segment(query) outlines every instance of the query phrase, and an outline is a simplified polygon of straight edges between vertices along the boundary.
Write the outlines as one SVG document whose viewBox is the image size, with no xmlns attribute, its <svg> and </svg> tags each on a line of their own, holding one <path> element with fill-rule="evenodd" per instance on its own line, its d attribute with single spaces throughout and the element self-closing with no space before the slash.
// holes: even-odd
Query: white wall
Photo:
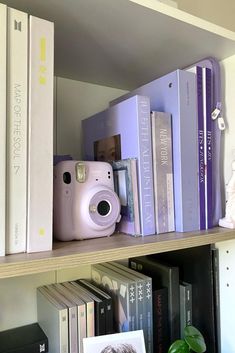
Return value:
<svg viewBox="0 0 235 353">
<path fill-rule="evenodd" d="M 226 129 L 224 132 L 224 140 L 222 144 L 222 166 L 224 174 L 224 181 L 226 185 L 231 177 L 231 164 L 234 159 L 235 161 L 235 103 L 234 105 L 235 97 L 235 55 L 221 62 L 222 82 L 222 90 L 224 105 L 223 114 L 225 118 L 226 125 Z"/>
<path fill-rule="evenodd" d="M 56 133 L 57 137 L 55 142 L 57 154 L 71 154 L 74 159 L 82 159 L 81 120 L 107 108 L 110 100 L 111 100 L 121 95 L 127 91 L 113 88 L 96 85 L 88 83 L 61 78 L 59 77 L 56 84 L 56 106 L 57 114 Z"/>
</svg>

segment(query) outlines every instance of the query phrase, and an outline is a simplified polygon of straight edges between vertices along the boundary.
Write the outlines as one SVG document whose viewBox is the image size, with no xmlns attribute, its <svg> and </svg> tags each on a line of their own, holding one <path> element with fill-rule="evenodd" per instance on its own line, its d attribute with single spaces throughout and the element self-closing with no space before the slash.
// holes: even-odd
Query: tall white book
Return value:
<svg viewBox="0 0 235 353">
<path fill-rule="evenodd" d="M 54 23 L 36 17 L 30 16 L 29 21 L 29 105 L 28 128 L 28 191 L 27 218 L 27 252 L 34 252 L 52 250 L 52 216 L 53 194 L 53 86 L 54 74 L 53 70 L 54 66 Z"/>
<path fill-rule="evenodd" d="M 7 204 L 6 227 L 6 253 L 16 253 L 26 251 L 26 205 L 27 183 L 27 105 L 28 77 L 27 73 L 28 67 L 28 14 L 8 7 L 8 35 L 7 33 L 8 45 L 7 78 Z"/>
<path fill-rule="evenodd" d="M 0 67 L 0 178 L 1 182 L 0 187 L 0 256 L 5 256 L 5 235 L 6 231 L 5 226 L 5 220 L 6 198 L 6 161 L 6 70 L 7 30 L 7 9 L 6 5 L 0 4 Z"/>
</svg>

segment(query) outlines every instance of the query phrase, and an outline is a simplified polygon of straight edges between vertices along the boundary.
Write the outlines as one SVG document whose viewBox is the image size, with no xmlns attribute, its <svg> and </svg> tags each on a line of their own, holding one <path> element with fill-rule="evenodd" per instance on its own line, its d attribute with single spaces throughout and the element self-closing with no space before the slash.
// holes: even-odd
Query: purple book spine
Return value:
<svg viewBox="0 0 235 353">
<path fill-rule="evenodd" d="M 213 228 L 212 215 L 212 151 L 212 122 L 211 113 L 212 109 L 211 96 L 212 98 L 211 87 L 212 82 L 211 73 L 211 69 L 207 68 L 203 68 L 204 73 L 205 77 L 205 81 L 206 109 L 206 120 L 205 118 L 206 124 L 206 172 L 207 176 L 206 189 L 206 215 L 207 213 L 206 222 L 206 229 Z"/>
<path fill-rule="evenodd" d="M 205 208 L 205 176 L 204 153 L 204 134 L 203 111 L 203 104 L 202 81 L 202 68 L 198 66 L 197 66 L 196 70 L 197 80 L 197 86 L 198 108 L 198 157 L 199 179 L 199 197 L 200 219 L 200 230 L 205 229 L 206 225 Z"/>
</svg>

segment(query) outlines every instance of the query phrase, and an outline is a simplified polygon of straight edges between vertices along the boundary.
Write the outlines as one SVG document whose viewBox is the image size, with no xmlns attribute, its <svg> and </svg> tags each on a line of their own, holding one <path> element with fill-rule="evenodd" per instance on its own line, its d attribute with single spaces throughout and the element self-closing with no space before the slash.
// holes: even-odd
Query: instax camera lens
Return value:
<svg viewBox="0 0 235 353">
<path fill-rule="evenodd" d="M 97 210 L 100 215 L 102 216 L 106 216 L 110 211 L 110 206 L 109 202 L 108 202 L 105 200 L 104 200 L 100 202 L 99 203 L 97 207 Z"/>
</svg>

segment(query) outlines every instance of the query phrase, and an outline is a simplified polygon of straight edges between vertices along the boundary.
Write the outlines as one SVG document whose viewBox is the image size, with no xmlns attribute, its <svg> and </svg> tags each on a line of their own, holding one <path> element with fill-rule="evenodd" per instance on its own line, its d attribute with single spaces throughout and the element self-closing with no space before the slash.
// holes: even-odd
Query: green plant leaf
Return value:
<svg viewBox="0 0 235 353">
<path fill-rule="evenodd" d="M 185 340 L 188 345 L 190 348 L 192 350 L 197 353 L 204 353 L 206 350 L 206 345 L 203 337 L 200 331 L 193 326 L 186 326 L 184 330 Z"/>
<path fill-rule="evenodd" d="M 177 341 L 173 342 L 168 351 L 168 353 L 190 353 L 190 351 L 189 347 L 185 341 L 183 340 L 175 340 Z"/>
</svg>

